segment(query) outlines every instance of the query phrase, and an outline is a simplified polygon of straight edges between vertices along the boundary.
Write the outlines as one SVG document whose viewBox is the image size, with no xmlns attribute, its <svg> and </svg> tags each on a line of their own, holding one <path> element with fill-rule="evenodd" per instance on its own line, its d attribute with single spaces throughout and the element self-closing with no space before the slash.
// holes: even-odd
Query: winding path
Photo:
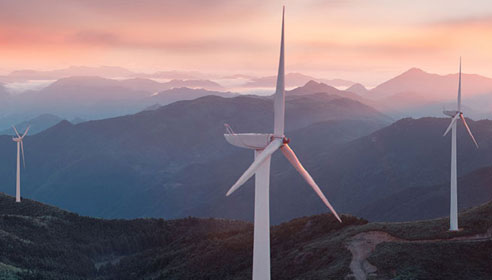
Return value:
<svg viewBox="0 0 492 280">
<path fill-rule="evenodd" d="M 365 280 L 372 274 L 376 274 L 377 268 L 366 260 L 375 249 L 378 244 L 385 242 L 425 243 L 443 241 L 474 242 L 488 240 L 492 239 L 492 227 L 487 230 L 487 233 L 452 238 L 448 239 L 415 240 L 407 240 L 398 238 L 382 231 L 369 231 L 360 233 L 350 238 L 346 245 L 347 249 L 352 253 L 352 259 L 350 264 L 351 274 L 347 276 L 348 279 Z"/>
</svg>

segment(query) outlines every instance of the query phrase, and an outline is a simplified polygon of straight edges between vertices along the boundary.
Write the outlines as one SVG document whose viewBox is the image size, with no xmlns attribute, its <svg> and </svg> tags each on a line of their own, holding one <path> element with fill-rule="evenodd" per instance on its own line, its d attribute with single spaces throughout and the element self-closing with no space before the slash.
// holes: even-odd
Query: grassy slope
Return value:
<svg viewBox="0 0 492 280">
<path fill-rule="evenodd" d="M 238 221 L 192 218 L 166 221 L 155 219 L 121 220 L 106 220 L 83 217 L 26 199 L 18 205 L 11 196 L 0 195 L 0 279 L 13 279 L 250 279 L 252 258 L 252 224 Z M 486 204 L 461 214 L 460 220 L 463 230 L 457 233 L 447 233 L 448 221 L 444 219 L 406 223 L 368 223 L 364 220 L 344 215 L 344 223 L 340 224 L 330 215 L 320 215 L 296 219 L 272 228 L 272 279 L 342 279 L 351 272 L 349 266 L 352 257 L 346 246 L 353 235 L 369 231 L 384 231 L 400 239 L 413 240 L 446 239 L 458 236 L 466 236 L 486 232 L 492 225 L 492 204 Z M 391 242 L 379 244 L 368 260 L 378 268 L 377 279 L 482 279 L 491 279 L 492 241 L 475 242 L 436 241 L 432 242 Z"/>
</svg>

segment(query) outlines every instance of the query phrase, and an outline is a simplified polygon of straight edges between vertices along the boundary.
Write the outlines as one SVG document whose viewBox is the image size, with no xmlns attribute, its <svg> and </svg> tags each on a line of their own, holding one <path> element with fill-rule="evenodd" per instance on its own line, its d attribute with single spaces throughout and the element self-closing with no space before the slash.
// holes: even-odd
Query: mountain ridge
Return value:
<svg viewBox="0 0 492 280">
<path fill-rule="evenodd" d="M 74 125 L 64 121 L 36 135 L 27 137 L 24 142 L 27 166 L 23 173 L 23 192 L 26 196 L 63 207 L 85 215 L 119 218 L 124 217 L 160 216 L 168 217 L 176 214 L 176 202 L 187 196 L 189 202 L 180 206 L 180 212 L 192 207 L 188 203 L 194 200 L 181 192 L 182 186 L 175 176 L 184 169 L 196 164 L 209 164 L 241 152 L 227 143 L 223 137 L 224 123 L 228 123 L 238 132 L 270 132 L 273 121 L 273 99 L 244 96 L 229 98 L 207 96 L 189 101 L 179 101 L 153 110 L 120 117 L 94 121 L 88 121 Z M 287 97 L 286 130 L 293 131 L 319 122 L 332 121 L 354 121 L 351 126 L 345 128 L 346 133 L 336 136 L 345 138 L 371 131 L 388 122 L 386 116 L 367 106 L 350 99 L 334 98 L 325 94 Z M 0 157 L 15 160 L 15 150 L 9 137 L 0 137 Z M 10 161 L 0 162 L 6 173 L 0 174 L 1 180 L 12 181 L 15 170 Z M 113 197 L 111 204 L 104 200 L 109 196 Z M 9 193 L 14 189 L 7 188 L 2 190 Z M 87 207 L 86 200 L 91 201 L 91 206 Z M 313 130 L 317 134 L 323 131 Z"/>
<path fill-rule="evenodd" d="M 0 194 L 0 205 L 3 210 L 0 215 L 2 260 L 0 267 L 0 276 L 5 278 L 38 279 L 145 279 L 149 278 L 166 279 L 251 279 L 251 265 L 253 228 L 250 223 L 229 220 L 188 218 L 176 220 L 148 219 L 124 220 L 104 220 L 81 216 L 27 199 L 18 204 L 13 197 Z M 492 246 L 492 202 L 460 213 L 462 230 L 458 232 L 447 232 L 448 219 L 429 220 L 405 223 L 373 223 L 348 215 L 342 215 L 343 223 L 338 223 L 333 216 L 326 214 L 299 218 L 271 228 L 272 275 L 277 279 L 332 279 L 377 277 L 383 279 L 398 277 L 409 277 L 415 279 L 463 279 L 469 276 L 479 280 L 489 279 L 492 274 L 490 250 Z M 31 253 L 23 254 L 27 250 Z"/>
</svg>

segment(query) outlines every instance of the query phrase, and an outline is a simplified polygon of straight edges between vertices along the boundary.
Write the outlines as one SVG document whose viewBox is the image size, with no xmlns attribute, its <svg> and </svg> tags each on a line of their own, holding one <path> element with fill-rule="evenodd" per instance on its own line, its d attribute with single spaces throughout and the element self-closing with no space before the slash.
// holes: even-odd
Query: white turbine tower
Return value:
<svg viewBox="0 0 492 280">
<path fill-rule="evenodd" d="M 244 148 L 253 149 L 255 152 L 255 160 L 245 172 L 231 188 L 227 193 L 227 197 L 236 190 L 255 174 L 255 197 L 254 220 L 253 276 L 253 280 L 270 280 L 270 228 L 269 205 L 269 194 L 270 160 L 273 153 L 280 149 L 289 161 L 314 190 L 325 204 L 341 223 L 341 220 L 318 186 L 310 175 L 304 168 L 289 145 L 289 139 L 285 137 L 284 132 L 285 107 L 284 64 L 284 19 L 285 7 L 282 16 L 282 32 L 281 39 L 280 58 L 276 89 L 274 96 L 274 134 L 259 134 L 255 133 L 239 134 L 235 134 L 230 127 L 226 125 L 227 133 L 225 136 L 226 140 L 233 145 Z"/>
<path fill-rule="evenodd" d="M 30 127 L 28 126 L 23 135 L 21 137 L 20 135 L 15 127 L 16 126 L 12 126 L 17 136 L 12 139 L 13 141 L 17 143 L 17 163 L 16 184 L 16 202 L 21 202 L 20 187 L 20 154 L 22 151 L 22 161 L 25 168 L 25 160 L 24 155 L 23 140 L 25 136 L 26 136 L 28 132 Z"/>
<path fill-rule="evenodd" d="M 450 231 L 458 231 L 458 218 L 457 195 L 457 152 L 456 143 L 457 139 L 456 134 L 457 123 L 458 119 L 461 119 L 467 131 L 475 145 L 478 149 L 478 144 L 465 120 L 464 116 L 461 110 L 461 58 L 460 56 L 459 77 L 458 97 L 457 102 L 457 111 L 442 111 L 446 115 L 452 117 L 451 123 L 446 130 L 443 136 L 447 135 L 450 130 L 452 131 L 451 159 L 451 167 L 450 190 Z"/>
</svg>

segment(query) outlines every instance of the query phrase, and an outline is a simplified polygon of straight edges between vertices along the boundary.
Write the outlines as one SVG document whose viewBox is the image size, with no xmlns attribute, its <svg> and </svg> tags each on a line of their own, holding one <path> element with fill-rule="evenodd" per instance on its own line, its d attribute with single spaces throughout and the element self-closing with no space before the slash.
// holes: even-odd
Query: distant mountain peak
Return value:
<svg viewBox="0 0 492 280">
<path fill-rule="evenodd" d="M 291 94 L 300 95 L 308 94 L 321 93 L 335 94 L 339 94 L 342 92 L 337 89 L 333 87 L 323 83 L 317 82 L 313 80 L 309 80 L 304 86 L 298 87 L 290 91 Z"/>
<path fill-rule="evenodd" d="M 369 92 L 369 90 L 363 85 L 359 83 L 357 83 L 353 85 L 346 89 L 346 91 L 354 93 L 361 95 L 368 94 Z"/>
<path fill-rule="evenodd" d="M 61 130 L 67 127 L 71 127 L 75 125 L 73 124 L 67 120 L 63 119 L 55 125 L 43 131 L 42 133 L 52 133 L 50 132 L 62 129 Z"/>
<path fill-rule="evenodd" d="M 404 73 L 428 73 L 426 72 L 421 69 L 416 67 L 413 67 L 411 68 Z"/>
<path fill-rule="evenodd" d="M 45 130 L 49 128 L 54 126 L 64 119 L 56 115 L 48 113 L 44 113 L 34 118 L 15 124 L 16 128 L 20 131 L 24 131 L 29 126 L 31 127 L 29 135 L 33 135 Z M 3 131 L 0 131 L 0 135 L 13 135 L 14 131 L 10 128 Z"/>
<path fill-rule="evenodd" d="M 311 87 L 323 85 L 325 84 L 318 82 L 314 80 L 311 80 L 307 82 L 304 86 L 305 87 Z"/>
</svg>

